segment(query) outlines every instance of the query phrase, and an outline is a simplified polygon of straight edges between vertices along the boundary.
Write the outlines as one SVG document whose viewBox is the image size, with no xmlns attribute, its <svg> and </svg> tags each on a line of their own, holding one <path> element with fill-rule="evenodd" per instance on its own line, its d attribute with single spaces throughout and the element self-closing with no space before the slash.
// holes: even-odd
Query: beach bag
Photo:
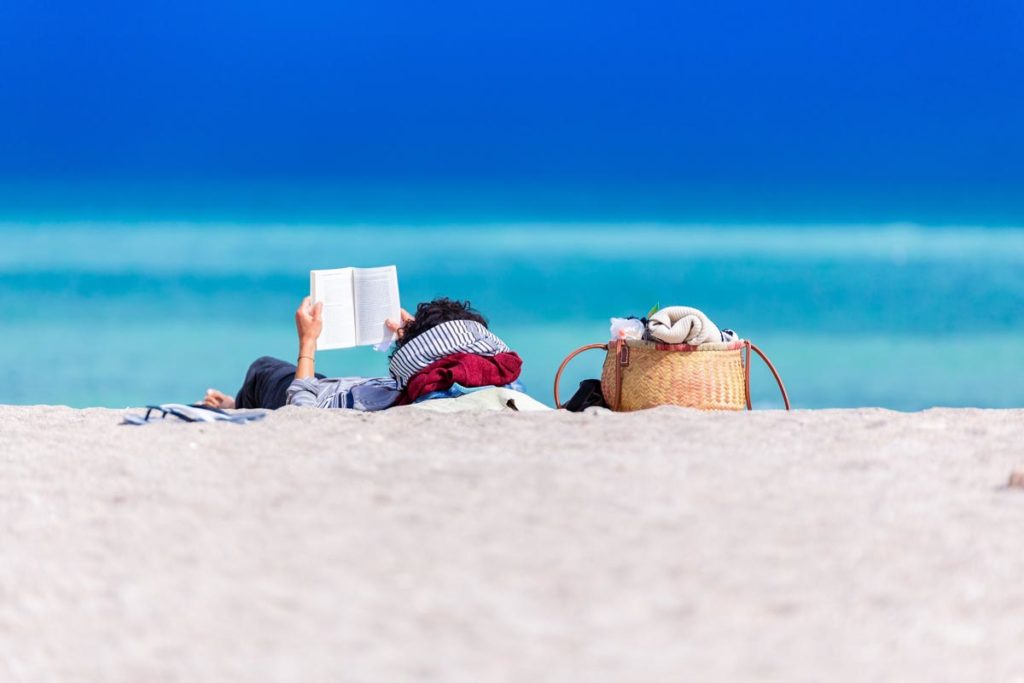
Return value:
<svg viewBox="0 0 1024 683">
<path fill-rule="evenodd" d="M 705 410 L 751 410 L 750 391 L 750 370 L 751 350 L 759 355 L 772 373 L 779 387 L 786 410 L 790 409 L 788 394 L 774 365 L 758 347 L 748 341 L 706 343 L 698 346 L 620 339 L 604 344 L 590 344 L 573 351 L 558 368 L 554 384 L 555 405 L 560 409 L 559 390 L 560 378 L 565 368 L 574 357 L 588 350 L 601 349 L 607 351 L 601 378 L 602 393 L 608 405 L 615 411 L 635 411 L 663 405 L 674 405 Z"/>
</svg>

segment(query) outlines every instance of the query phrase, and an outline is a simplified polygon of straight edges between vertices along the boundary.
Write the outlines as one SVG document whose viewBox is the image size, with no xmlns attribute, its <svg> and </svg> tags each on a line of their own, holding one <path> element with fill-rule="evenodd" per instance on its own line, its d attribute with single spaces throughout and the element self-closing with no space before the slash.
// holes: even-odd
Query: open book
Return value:
<svg viewBox="0 0 1024 683">
<path fill-rule="evenodd" d="M 392 334 L 384 322 L 388 319 L 400 320 L 400 306 L 396 266 L 374 268 L 346 268 L 327 270 L 314 270 L 310 272 L 310 295 L 314 303 L 323 301 L 323 329 L 317 343 L 317 350 L 344 348 L 362 345 L 376 345 L 390 339 Z"/>
</svg>

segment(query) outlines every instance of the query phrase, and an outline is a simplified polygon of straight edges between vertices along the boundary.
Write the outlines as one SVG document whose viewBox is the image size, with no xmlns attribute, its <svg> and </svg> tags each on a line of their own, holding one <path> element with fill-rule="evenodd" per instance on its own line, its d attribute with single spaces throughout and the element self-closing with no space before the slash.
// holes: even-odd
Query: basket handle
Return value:
<svg viewBox="0 0 1024 683">
<path fill-rule="evenodd" d="M 571 360 L 582 352 L 595 349 L 608 349 L 608 344 L 590 344 L 579 348 L 568 355 L 561 364 L 557 370 L 554 382 L 554 395 L 555 405 L 557 409 L 561 409 L 562 406 L 559 400 L 559 391 L 560 379 L 564 369 Z"/>
<path fill-rule="evenodd" d="M 791 407 L 788 395 L 782 380 L 776 368 L 760 348 L 749 341 L 744 341 L 746 359 L 745 364 L 745 377 L 747 409 L 752 410 L 750 391 L 750 354 L 752 350 L 758 354 L 770 370 L 778 385 L 787 411 L 791 410 Z"/>
</svg>

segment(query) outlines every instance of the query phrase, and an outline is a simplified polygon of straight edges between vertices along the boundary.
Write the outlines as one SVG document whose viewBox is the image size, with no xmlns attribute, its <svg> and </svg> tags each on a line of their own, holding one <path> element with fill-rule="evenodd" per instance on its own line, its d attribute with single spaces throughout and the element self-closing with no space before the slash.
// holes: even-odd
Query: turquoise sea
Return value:
<svg viewBox="0 0 1024 683">
<path fill-rule="evenodd" d="M 468 299 L 489 317 L 493 329 L 525 358 L 524 382 L 533 395 L 550 403 L 552 378 L 559 361 L 578 345 L 606 340 L 609 317 L 644 313 L 653 305 L 690 304 L 760 345 L 778 365 L 797 408 L 883 406 L 907 411 L 939 406 L 1010 407 L 1024 403 L 1024 229 L 886 224 L 768 224 L 605 221 L 475 220 L 412 222 L 85 220 L 62 217 L 58 219 L 9 218 L 0 225 L 0 403 L 123 406 L 196 399 L 209 386 L 235 391 L 250 360 L 264 354 L 292 360 L 296 352 L 292 311 L 307 291 L 310 268 L 398 264 L 403 304 L 409 306 L 440 294 Z M 330 374 L 385 374 L 386 357 L 367 348 L 322 353 L 318 369 Z M 767 372 L 757 368 L 752 379 L 755 405 L 770 407 L 781 404 Z M 593 352 L 572 365 L 567 386 L 598 373 L 601 357 Z"/>
</svg>

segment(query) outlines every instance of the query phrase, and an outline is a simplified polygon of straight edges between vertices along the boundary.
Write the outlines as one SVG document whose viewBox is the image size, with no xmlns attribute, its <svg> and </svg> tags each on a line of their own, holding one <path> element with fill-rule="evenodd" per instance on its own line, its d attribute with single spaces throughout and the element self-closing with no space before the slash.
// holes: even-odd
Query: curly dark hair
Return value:
<svg viewBox="0 0 1024 683">
<path fill-rule="evenodd" d="M 414 320 L 408 322 L 404 327 L 401 335 L 396 342 L 396 350 L 417 336 L 442 323 L 457 320 L 468 320 L 477 322 L 487 327 L 488 323 L 485 317 L 478 311 L 472 307 L 469 301 L 452 300 L 446 297 L 441 297 L 428 302 L 419 303 L 413 316 Z"/>
</svg>

